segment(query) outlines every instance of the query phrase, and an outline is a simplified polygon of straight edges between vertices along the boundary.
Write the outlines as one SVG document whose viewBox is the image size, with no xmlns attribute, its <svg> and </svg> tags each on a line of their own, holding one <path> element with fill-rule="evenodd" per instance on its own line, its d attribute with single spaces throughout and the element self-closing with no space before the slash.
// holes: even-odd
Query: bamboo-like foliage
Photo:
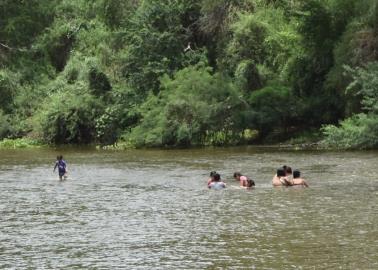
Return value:
<svg viewBox="0 0 378 270">
<path fill-rule="evenodd" d="M 376 147 L 376 107 L 377 100 L 375 80 L 378 57 L 378 5 L 376 0 L 176 0 L 28 0 L 1 0 L 0 8 L 0 139 L 24 138 L 28 141 L 48 143 L 95 143 L 106 145 L 124 141 L 129 146 L 173 146 L 238 144 L 258 140 L 287 138 L 308 130 L 318 130 L 324 125 L 328 125 L 323 131 L 327 138 L 346 138 L 346 142 L 339 145 L 358 147 Z M 347 137 L 348 130 L 355 136 Z"/>
</svg>

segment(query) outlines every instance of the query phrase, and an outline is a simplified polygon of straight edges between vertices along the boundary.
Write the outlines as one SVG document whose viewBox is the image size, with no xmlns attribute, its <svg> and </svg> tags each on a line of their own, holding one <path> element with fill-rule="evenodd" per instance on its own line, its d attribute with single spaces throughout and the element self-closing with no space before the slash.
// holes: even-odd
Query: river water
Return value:
<svg viewBox="0 0 378 270">
<path fill-rule="evenodd" d="M 105 151 L 82 149 L 0 151 L 0 269 L 378 269 L 378 152 L 333 152 L 287 151 L 265 148 L 243 147 L 210 149 Z M 276 168 L 284 164 L 300 169 L 311 188 L 271 188 L 271 180 Z M 57 175 L 52 173 L 55 155 L 63 153 L 68 164 L 69 178 L 65 181 L 59 182 Z M 227 189 L 213 192 L 205 187 L 210 170 L 217 170 L 228 185 Z M 241 171 L 256 180 L 255 190 L 240 189 L 231 177 L 234 171 Z"/>
</svg>

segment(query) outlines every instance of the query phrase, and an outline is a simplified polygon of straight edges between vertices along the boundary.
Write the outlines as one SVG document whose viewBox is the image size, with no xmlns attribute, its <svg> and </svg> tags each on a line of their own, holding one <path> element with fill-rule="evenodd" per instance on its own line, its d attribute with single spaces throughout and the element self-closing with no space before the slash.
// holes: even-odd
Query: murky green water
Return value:
<svg viewBox="0 0 378 270">
<path fill-rule="evenodd" d="M 120 152 L 83 150 L 62 150 L 69 165 L 69 180 L 60 183 L 56 174 L 52 173 L 54 159 L 58 152 L 51 150 L 0 151 L 0 268 L 25 269 L 240 269 L 378 269 L 378 152 L 289 152 L 251 148 L 228 148 L 207 150 L 140 150 Z M 273 189 L 270 184 L 275 168 L 284 164 L 300 169 L 312 188 L 307 189 L 295 188 Z M 220 172 L 230 186 L 224 191 L 209 191 L 206 187 L 208 172 L 215 169 Z M 240 170 L 255 179 L 257 188 L 250 191 L 239 189 L 230 177 L 235 170 Z"/>
</svg>

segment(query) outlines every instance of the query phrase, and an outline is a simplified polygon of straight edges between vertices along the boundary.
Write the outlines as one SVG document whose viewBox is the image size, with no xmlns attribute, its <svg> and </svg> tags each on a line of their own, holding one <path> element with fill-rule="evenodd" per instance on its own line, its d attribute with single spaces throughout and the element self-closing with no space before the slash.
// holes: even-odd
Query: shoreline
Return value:
<svg viewBox="0 0 378 270">
<path fill-rule="evenodd" d="M 291 151 L 350 151 L 363 150 L 361 151 L 378 150 L 376 149 L 342 149 L 325 147 L 321 142 L 313 142 L 313 141 L 297 143 L 283 142 L 264 144 L 250 144 L 228 145 L 219 146 L 199 145 L 184 147 L 163 146 L 157 147 L 132 147 L 122 142 L 116 143 L 113 145 L 102 146 L 98 144 L 66 144 L 62 145 L 50 144 L 46 144 L 39 141 L 26 138 L 21 138 L 17 139 L 4 139 L 0 141 L 0 150 L 36 149 L 65 149 L 76 148 L 111 151 L 123 151 L 140 149 L 147 150 L 180 150 L 201 149 L 206 148 L 210 149 L 240 147 L 250 147 L 258 149 L 271 149 Z"/>
</svg>

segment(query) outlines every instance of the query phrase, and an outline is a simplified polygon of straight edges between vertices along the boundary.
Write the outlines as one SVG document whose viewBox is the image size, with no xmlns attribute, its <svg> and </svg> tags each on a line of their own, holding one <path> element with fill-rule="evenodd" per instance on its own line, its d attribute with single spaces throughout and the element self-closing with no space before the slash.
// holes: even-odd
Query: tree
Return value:
<svg viewBox="0 0 378 270">
<path fill-rule="evenodd" d="M 233 84 L 220 74 L 216 74 L 212 75 L 210 69 L 202 66 L 185 68 L 177 72 L 172 80 L 166 75 L 162 80 L 162 86 L 160 94 L 156 96 L 151 94 L 141 109 L 142 119 L 141 124 L 131 130 L 131 133 L 126 136 L 131 143 L 140 146 L 186 146 L 190 145 L 203 144 L 215 133 L 222 131 L 225 135 L 225 143 L 232 137 L 232 133 L 242 131 L 243 127 L 237 125 L 242 114 L 243 108 L 242 102 L 239 98 L 238 93 Z"/>
</svg>

